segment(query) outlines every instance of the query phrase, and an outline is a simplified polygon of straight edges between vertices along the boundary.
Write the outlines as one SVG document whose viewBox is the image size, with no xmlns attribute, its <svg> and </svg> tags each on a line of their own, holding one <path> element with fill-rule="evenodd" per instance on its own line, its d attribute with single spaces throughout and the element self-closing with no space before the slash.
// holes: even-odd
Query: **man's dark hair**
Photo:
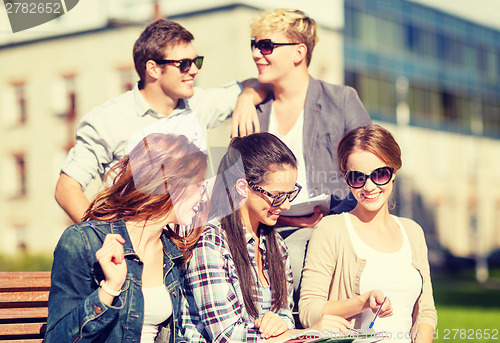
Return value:
<svg viewBox="0 0 500 343">
<path fill-rule="evenodd" d="M 159 19 L 146 27 L 137 40 L 134 45 L 133 52 L 134 64 L 141 81 L 145 80 L 146 63 L 148 60 L 163 59 L 165 58 L 164 53 L 167 46 L 173 47 L 183 42 L 187 43 L 191 42 L 194 38 L 192 34 L 177 22 L 164 19 Z"/>
</svg>

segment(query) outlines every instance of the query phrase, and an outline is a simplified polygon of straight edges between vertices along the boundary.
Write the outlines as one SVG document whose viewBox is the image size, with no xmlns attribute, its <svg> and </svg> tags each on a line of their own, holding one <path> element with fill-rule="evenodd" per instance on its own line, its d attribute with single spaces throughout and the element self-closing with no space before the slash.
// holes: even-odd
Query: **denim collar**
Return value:
<svg viewBox="0 0 500 343">
<path fill-rule="evenodd" d="M 164 229 L 164 231 L 161 236 L 161 238 L 163 245 L 163 249 L 166 256 L 168 256 L 171 260 L 176 259 L 184 257 L 182 253 L 179 249 L 170 239 Z"/>
<path fill-rule="evenodd" d="M 123 237 L 125 241 L 123 245 L 125 255 L 133 255 L 137 256 L 136 252 L 134 251 L 132 243 L 127 230 L 126 225 L 124 220 L 121 220 L 109 223 L 111 233 L 119 234 Z M 163 250 L 166 256 L 171 260 L 184 257 L 182 253 L 178 248 L 170 239 L 164 230 L 160 238 L 162 242 L 163 246 Z M 94 223 L 90 222 L 89 225 L 95 229 L 98 229 L 101 233 L 106 234 L 103 230 L 97 227 Z"/>
</svg>

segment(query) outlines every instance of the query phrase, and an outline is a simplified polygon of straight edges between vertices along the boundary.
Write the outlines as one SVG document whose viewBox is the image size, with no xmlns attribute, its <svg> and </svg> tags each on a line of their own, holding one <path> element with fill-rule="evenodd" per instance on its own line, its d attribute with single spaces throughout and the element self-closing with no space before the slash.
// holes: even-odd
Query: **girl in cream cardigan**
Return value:
<svg viewBox="0 0 500 343">
<path fill-rule="evenodd" d="M 349 131 L 340 142 L 338 148 L 339 168 L 357 201 L 357 205 L 351 212 L 325 217 L 317 226 L 310 240 L 303 273 L 299 307 L 299 314 L 302 324 L 306 326 L 315 321 L 322 315 L 329 314 L 338 315 L 350 320 L 353 327 L 368 332 L 376 312 L 380 308 L 377 320 L 372 324 L 375 331 L 385 331 L 391 342 L 431 342 L 437 322 L 437 316 L 433 299 L 426 244 L 422 228 L 410 219 L 393 216 L 389 212 L 389 200 L 392 192 L 396 173 L 402 165 L 400 148 L 390 133 L 377 124 Z"/>
</svg>

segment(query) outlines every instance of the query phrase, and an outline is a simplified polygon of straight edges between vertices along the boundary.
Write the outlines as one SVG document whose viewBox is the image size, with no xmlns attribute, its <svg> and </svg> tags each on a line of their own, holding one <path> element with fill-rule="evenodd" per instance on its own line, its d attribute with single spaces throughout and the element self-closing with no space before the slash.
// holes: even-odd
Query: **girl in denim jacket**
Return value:
<svg viewBox="0 0 500 343">
<path fill-rule="evenodd" d="M 190 249 L 198 238 L 204 221 L 205 193 L 204 175 L 207 165 L 206 155 L 183 136 L 155 133 L 146 137 L 108 173 L 106 182 L 107 186 L 91 203 L 84 216 L 85 221 L 67 228 L 60 239 L 54 253 L 47 328 L 45 342 L 176 342 L 183 341 L 179 334 L 181 293 L 181 280 L 180 269 L 190 256 Z M 178 224 L 197 228 L 180 235 Z"/>
</svg>

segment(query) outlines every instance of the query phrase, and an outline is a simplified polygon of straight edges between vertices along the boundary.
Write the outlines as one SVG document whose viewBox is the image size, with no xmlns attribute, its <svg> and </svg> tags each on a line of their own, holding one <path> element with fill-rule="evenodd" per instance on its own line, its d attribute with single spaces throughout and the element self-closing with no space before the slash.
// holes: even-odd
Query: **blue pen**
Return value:
<svg viewBox="0 0 500 343">
<path fill-rule="evenodd" d="M 374 323 L 384 303 L 385 303 L 386 297 L 384 297 L 384 299 L 382 303 L 376 313 L 373 320 L 372 321 L 369 326 L 370 330 L 374 325 Z"/>
</svg>

